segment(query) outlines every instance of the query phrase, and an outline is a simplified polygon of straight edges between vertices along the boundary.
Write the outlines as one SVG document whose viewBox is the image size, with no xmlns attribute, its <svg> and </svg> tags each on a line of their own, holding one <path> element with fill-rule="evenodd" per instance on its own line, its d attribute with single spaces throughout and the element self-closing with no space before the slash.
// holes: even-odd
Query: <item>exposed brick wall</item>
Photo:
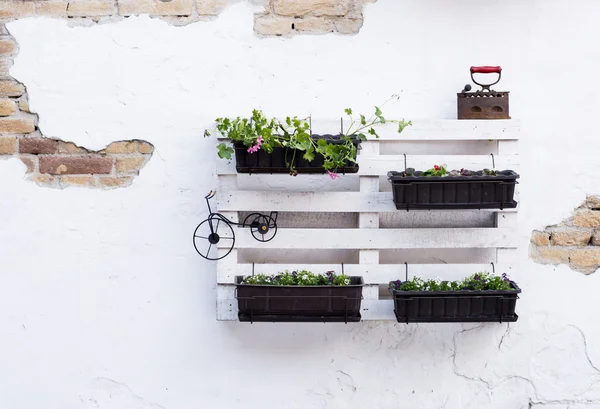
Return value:
<svg viewBox="0 0 600 409">
<path fill-rule="evenodd" d="M 364 0 L 270 0 L 265 7 L 265 13 L 255 17 L 254 31 L 258 34 L 268 36 L 290 35 L 300 33 L 328 33 L 335 32 L 341 34 L 353 34 L 358 33 L 363 24 L 363 3 L 369 2 Z"/>
<path fill-rule="evenodd" d="M 575 211 L 571 217 L 556 225 L 546 227 L 543 231 L 534 231 L 531 240 L 531 256 L 536 262 L 544 264 L 567 264 L 574 270 L 588 274 L 594 273 L 600 266 L 600 196 L 588 196 L 585 202 Z"/>
<path fill-rule="evenodd" d="M 0 0 L 0 21 L 4 22 L 20 18 L 35 16 L 43 16 L 57 18 L 68 18 L 75 22 L 85 23 L 116 21 L 134 15 L 146 14 L 180 25 L 211 19 L 222 11 L 235 0 L 62 0 Z M 363 24 L 363 4 L 373 2 L 377 0 L 248 0 L 264 6 L 263 11 L 255 15 L 254 29 L 257 34 L 263 36 L 288 36 L 307 33 L 318 34 L 330 33 L 349 34 L 358 33 Z M 0 43 L 0 50 L 4 47 Z"/>
<path fill-rule="evenodd" d="M 127 186 L 145 165 L 153 153 L 153 146 L 148 142 L 136 140 L 113 142 L 103 150 L 92 151 L 69 142 L 44 137 L 38 126 L 38 116 L 30 110 L 25 86 L 10 76 L 9 72 L 19 48 L 14 38 L 7 31 L 4 23 L 16 19 L 35 16 L 67 18 L 75 22 L 87 23 L 117 21 L 132 15 L 146 14 L 164 19 L 174 24 L 187 24 L 216 16 L 234 0 L 0 0 L 0 160 L 16 156 L 26 165 L 29 177 L 40 185 L 59 188 L 78 186 L 105 188 Z M 260 36 L 288 36 L 299 33 L 328 33 L 353 34 L 359 31 L 363 23 L 363 4 L 377 0 L 251 0 L 264 6 L 263 12 L 255 15 L 254 30 Z"/>
<path fill-rule="evenodd" d="M 113 142 L 101 151 L 92 151 L 69 142 L 44 137 L 38 126 L 38 116 L 30 111 L 25 86 L 9 76 L 8 71 L 18 50 L 15 40 L 1 24 L 0 29 L 0 97 L 0 159 L 17 157 L 26 165 L 29 178 L 42 186 L 61 188 L 71 186 L 105 188 L 113 188 L 127 186 L 145 165 L 152 155 L 154 147 L 146 141 L 134 140 Z"/>
</svg>

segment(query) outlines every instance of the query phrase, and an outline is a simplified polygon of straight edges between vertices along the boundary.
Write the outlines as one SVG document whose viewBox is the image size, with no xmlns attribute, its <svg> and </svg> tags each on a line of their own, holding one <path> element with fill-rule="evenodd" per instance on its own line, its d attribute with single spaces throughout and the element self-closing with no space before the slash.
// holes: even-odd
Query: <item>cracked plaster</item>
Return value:
<svg viewBox="0 0 600 409">
<path fill-rule="evenodd" d="M 130 188 L 111 192 L 42 190 L 22 181 L 23 165 L 14 160 L 0 162 L 3 185 L 0 213 L 7 216 L 0 231 L 2 258 L 0 297 L 0 337 L 5 355 L 0 373 L 1 407 L 112 408 L 197 408 L 199 402 L 215 409 L 238 407 L 257 408 L 516 408 L 587 409 L 600 407 L 600 339 L 596 304 L 600 275 L 582 276 L 565 268 L 536 265 L 527 258 L 530 230 L 566 213 L 599 187 L 600 178 L 588 169 L 595 167 L 600 148 L 594 135 L 596 103 L 588 99 L 586 107 L 545 98 L 549 83 L 566 102 L 573 89 L 587 86 L 579 66 L 564 68 L 564 60 L 581 61 L 580 52 L 593 48 L 597 32 L 593 19 L 600 6 L 593 1 L 486 5 L 434 2 L 411 5 L 381 0 L 360 33 L 352 39 L 330 37 L 259 40 L 242 21 L 253 16 L 242 4 L 230 7 L 214 22 L 177 28 L 143 17 L 87 28 L 71 28 L 63 21 L 25 19 L 8 25 L 22 49 L 11 72 L 29 87 L 31 103 L 47 131 L 98 149 L 121 135 L 148 140 L 157 146 L 157 154 Z M 455 94 L 466 83 L 468 65 L 489 62 L 504 65 L 503 87 L 511 90 L 511 114 L 522 121 L 521 161 L 520 266 L 514 277 L 524 291 L 517 307 L 520 318 L 516 324 L 427 324 L 411 325 L 377 322 L 343 325 L 244 324 L 215 322 L 215 265 L 200 259 L 191 248 L 189 234 L 204 214 L 202 196 L 214 186 L 214 141 L 202 138 L 201 132 L 216 116 L 242 114 L 257 105 L 277 115 L 293 112 L 336 116 L 347 105 L 370 106 L 401 87 L 404 97 L 390 113 L 412 118 L 452 118 L 455 112 Z M 564 203 L 557 203 L 545 173 L 538 171 L 553 165 L 558 156 L 564 169 L 579 169 L 551 178 L 565 186 Z M 479 39 L 470 33 L 488 28 L 489 16 L 512 23 L 511 29 Z M 377 76 L 372 59 L 357 58 L 350 69 L 340 70 L 339 63 L 352 54 L 377 56 Z M 600 59 L 590 56 L 584 71 L 600 68 Z M 559 33 L 554 26 L 558 20 L 572 29 Z M 297 58 L 321 64 L 299 64 Z"/>
</svg>

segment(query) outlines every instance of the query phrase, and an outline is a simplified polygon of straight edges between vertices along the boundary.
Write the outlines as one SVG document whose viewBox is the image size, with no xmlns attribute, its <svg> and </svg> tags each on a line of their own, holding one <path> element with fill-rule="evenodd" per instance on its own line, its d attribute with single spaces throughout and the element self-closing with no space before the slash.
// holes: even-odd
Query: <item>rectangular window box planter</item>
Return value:
<svg viewBox="0 0 600 409">
<path fill-rule="evenodd" d="M 295 168 L 300 174 L 304 173 L 313 174 L 325 173 L 327 171 L 323 168 L 324 160 L 322 155 L 315 152 L 315 157 L 313 161 L 309 162 L 303 158 L 303 151 L 295 151 L 294 149 L 278 148 L 274 148 L 272 154 L 261 149 L 254 153 L 249 153 L 246 146 L 240 142 L 233 142 L 236 164 L 236 169 L 238 173 L 254 173 L 289 174 L 290 172 L 286 163 L 293 163 Z M 353 162 L 348 161 L 344 167 L 336 169 L 336 173 L 357 173 L 359 168 L 358 164 Z M 313 140 L 325 139 L 330 143 L 343 143 L 339 136 L 327 135 L 313 135 Z M 361 140 L 357 138 L 352 138 L 353 145 L 360 149 Z"/>
<path fill-rule="evenodd" d="M 516 302 L 521 289 L 514 282 L 510 280 L 511 290 L 498 290 L 476 291 L 469 290 L 451 291 L 400 291 L 393 288 L 391 282 L 389 290 L 394 300 L 394 311 L 398 322 L 405 323 L 422 323 L 427 322 L 432 323 L 455 322 L 517 322 L 518 316 L 515 312 Z"/>
<path fill-rule="evenodd" d="M 294 286 L 241 284 L 244 277 L 236 276 L 236 297 L 238 301 L 238 319 L 243 322 L 359 322 L 361 318 L 360 309 L 364 282 L 362 277 L 350 277 L 350 285 L 344 286 Z"/>
<path fill-rule="evenodd" d="M 515 208 L 517 203 L 514 199 L 515 186 L 520 175 L 511 170 L 499 171 L 497 176 L 487 176 L 477 172 L 472 176 L 419 177 L 420 172 L 415 172 L 415 176 L 403 176 L 398 172 L 388 172 L 388 180 L 392 183 L 393 199 L 398 210 L 423 209 L 496 209 Z"/>
</svg>

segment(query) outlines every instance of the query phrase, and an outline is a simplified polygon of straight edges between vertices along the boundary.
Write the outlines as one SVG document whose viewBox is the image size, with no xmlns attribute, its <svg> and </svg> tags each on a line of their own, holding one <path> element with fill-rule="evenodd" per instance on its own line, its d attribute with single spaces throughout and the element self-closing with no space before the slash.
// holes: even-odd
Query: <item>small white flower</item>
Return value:
<svg viewBox="0 0 600 409">
<path fill-rule="evenodd" d="M 308 280 L 309 276 L 308 278 L 308 275 L 304 274 L 303 276 L 302 274 L 302 280 L 306 280 L 304 281 Z"/>
</svg>

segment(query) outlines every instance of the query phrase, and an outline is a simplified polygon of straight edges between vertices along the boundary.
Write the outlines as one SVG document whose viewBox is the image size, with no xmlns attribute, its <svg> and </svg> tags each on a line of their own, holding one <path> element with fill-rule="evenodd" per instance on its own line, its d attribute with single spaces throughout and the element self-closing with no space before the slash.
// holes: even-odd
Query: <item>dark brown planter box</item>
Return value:
<svg viewBox="0 0 600 409">
<path fill-rule="evenodd" d="M 388 171 L 388 180 L 392 183 L 393 199 L 397 209 L 401 210 L 420 209 L 497 209 L 515 208 L 517 203 L 514 199 L 515 186 L 520 175 L 511 170 L 499 171 L 497 176 L 486 176 L 477 171 L 473 176 L 420 177 L 421 172 L 417 171 L 414 176 L 401 176 L 400 172 Z"/>
<path fill-rule="evenodd" d="M 297 286 L 257 285 L 241 284 L 244 277 L 236 276 L 236 297 L 238 301 L 238 316 L 240 321 L 250 322 L 357 322 L 361 319 L 360 310 L 362 295 L 362 288 L 364 284 L 362 277 L 350 277 L 351 283 L 347 286 Z"/>
<path fill-rule="evenodd" d="M 403 291 L 395 290 L 390 282 L 389 290 L 394 299 L 394 311 L 398 321 L 405 323 L 434 322 L 516 322 L 519 316 L 515 313 L 516 302 L 521 291 L 517 284 L 511 281 L 511 290 L 503 291 L 490 290 L 486 291 L 473 291 L 469 290 L 453 291 Z"/>
<path fill-rule="evenodd" d="M 261 149 L 254 153 L 247 152 L 247 148 L 242 142 L 234 142 L 234 146 L 236 163 L 236 169 L 238 173 L 280 173 L 289 174 L 289 169 L 285 163 L 293 163 L 298 173 L 310 173 L 314 174 L 323 173 L 327 172 L 323 167 L 324 159 L 321 154 L 315 152 L 315 158 L 311 163 L 303 158 L 303 151 L 297 151 L 293 149 L 282 148 L 274 148 L 272 153 L 268 153 Z M 348 161 L 344 167 L 336 170 L 337 173 L 357 173 L 359 168 L 358 164 L 353 162 Z M 329 135 L 313 135 L 313 140 L 325 139 L 330 143 L 343 143 L 339 136 Z M 359 150 L 361 140 L 353 137 L 352 142 Z"/>
</svg>

